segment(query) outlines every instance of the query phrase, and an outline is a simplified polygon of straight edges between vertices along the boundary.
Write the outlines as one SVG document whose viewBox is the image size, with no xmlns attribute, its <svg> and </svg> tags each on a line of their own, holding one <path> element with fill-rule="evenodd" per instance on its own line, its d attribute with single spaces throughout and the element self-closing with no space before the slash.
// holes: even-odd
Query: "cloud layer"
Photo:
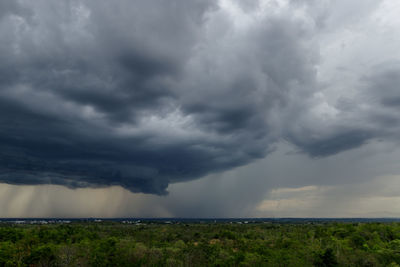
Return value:
<svg viewBox="0 0 400 267">
<path fill-rule="evenodd" d="M 278 141 L 285 140 L 312 157 L 324 157 L 363 145 L 374 139 L 398 140 L 400 93 L 399 87 L 400 57 L 394 44 L 399 44 L 398 32 L 400 21 L 387 15 L 386 10 L 393 9 L 393 1 L 368 1 L 360 10 L 354 1 L 233 1 L 183 0 L 161 1 L 157 0 L 113 1 L 72 0 L 67 2 L 11 0 L 0 4 L 0 123 L 0 181 L 12 184 L 58 184 L 73 188 L 120 185 L 134 192 L 165 194 L 169 184 L 186 181 L 247 164 L 264 157 L 273 150 Z M 359 15 L 344 14 L 342 10 L 351 10 Z M 379 41 L 373 34 L 391 42 Z"/>
</svg>

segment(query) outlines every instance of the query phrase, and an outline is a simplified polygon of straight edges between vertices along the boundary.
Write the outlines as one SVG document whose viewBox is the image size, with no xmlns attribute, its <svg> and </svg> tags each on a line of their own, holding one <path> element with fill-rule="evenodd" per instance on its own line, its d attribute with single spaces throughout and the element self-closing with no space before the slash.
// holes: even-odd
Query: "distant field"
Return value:
<svg viewBox="0 0 400 267">
<path fill-rule="evenodd" d="M 400 262 L 400 222 L 385 223 L 369 222 L 331 222 L 279 223 L 263 222 L 249 223 L 227 222 L 213 223 L 209 221 L 201 223 L 147 222 L 114 222 L 110 221 L 94 222 L 73 221 L 68 223 L 38 224 L 29 224 L 4 222 L 0 224 L 0 266 L 399 266 Z"/>
</svg>

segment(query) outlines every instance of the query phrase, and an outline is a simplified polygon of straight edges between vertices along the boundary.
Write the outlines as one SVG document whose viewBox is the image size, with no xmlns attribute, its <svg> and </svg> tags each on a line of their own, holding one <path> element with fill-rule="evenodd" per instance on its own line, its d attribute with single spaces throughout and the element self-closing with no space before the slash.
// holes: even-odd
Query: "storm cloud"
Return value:
<svg viewBox="0 0 400 267">
<path fill-rule="evenodd" d="M 334 25 L 335 13 L 324 17 L 331 4 L 324 0 L 325 5 L 313 5 L 311 1 L 254 1 L 162 0 L 108 1 L 76 0 L 57 2 L 48 0 L 32 1 L 2 1 L 0 5 L 0 157 L 0 181 L 12 184 L 55 184 L 75 188 L 119 185 L 135 192 L 165 194 L 169 184 L 191 180 L 251 163 L 268 155 L 279 141 L 285 140 L 312 157 L 324 157 L 361 146 L 375 139 L 385 138 L 398 141 L 398 111 L 400 104 L 399 76 L 400 56 L 381 58 L 371 64 L 348 70 L 349 78 L 335 79 L 345 68 L 335 63 L 336 47 L 343 47 L 344 40 L 340 43 L 331 40 L 343 29 L 354 30 L 360 40 L 351 40 L 354 44 L 364 42 L 355 20 L 341 20 L 342 25 Z M 360 20 L 378 9 L 377 5 L 370 3 L 360 14 Z M 359 52 L 366 54 L 381 47 L 377 44 Z M 325 58 L 328 47 L 332 50 L 333 63 Z M 350 8 L 356 1 L 347 1 Z M 349 46 L 349 53 L 358 46 Z"/>
</svg>

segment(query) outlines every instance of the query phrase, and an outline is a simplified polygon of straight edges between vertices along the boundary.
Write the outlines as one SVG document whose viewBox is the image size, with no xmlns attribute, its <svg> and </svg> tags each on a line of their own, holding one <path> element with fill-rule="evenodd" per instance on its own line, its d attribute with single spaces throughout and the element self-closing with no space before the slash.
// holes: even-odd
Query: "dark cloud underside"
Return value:
<svg viewBox="0 0 400 267">
<path fill-rule="evenodd" d="M 75 0 L 63 2 L 22 0 L 0 2 L 0 124 L 0 181 L 13 184 L 59 184 L 74 188 L 120 185 L 134 192 L 165 194 L 169 183 L 194 179 L 213 172 L 223 171 L 252 162 L 267 155 L 282 137 L 312 156 L 327 156 L 362 145 L 372 139 L 381 137 L 396 138 L 397 111 L 400 103 L 398 65 L 394 64 L 359 79 L 363 84 L 357 101 L 350 100 L 351 108 L 339 101 L 335 103 L 336 117 L 322 121 L 313 108 L 319 105 L 315 94 L 320 90 L 317 78 L 317 67 L 319 60 L 319 46 L 314 37 L 320 29 L 321 17 L 310 8 L 310 18 L 293 16 L 309 2 L 292 1 L 284 11 L 264 10 L 265 14 L 241 25 L 220 5 L 214 1 L 200 0 L 185 0 L 85 1 Z M 262 8 L 258 1 L 246 1 L 237 5 L 246 14 Z M 389 124 L 384 131 L 379 128 Z"/>
</svg>

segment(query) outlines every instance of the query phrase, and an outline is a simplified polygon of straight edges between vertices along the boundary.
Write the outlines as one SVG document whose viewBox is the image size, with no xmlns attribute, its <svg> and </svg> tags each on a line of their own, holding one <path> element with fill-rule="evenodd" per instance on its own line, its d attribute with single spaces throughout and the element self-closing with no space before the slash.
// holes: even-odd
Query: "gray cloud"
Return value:
<svg viewBox="0 0 400 267">
<path fill-rule="evenodd" d="M 274 8 L 265 8 L 260 1 L 229 2 L 240 11 L 231 11 L 222 4 L 204 0 L 192 1 L 177 0 L 171 1 L 72 1 L 60 3 L 45 1 L 6 1 L 0 5 L 0 34 L 4 37 L 0 43 L 0 181 L 13 184 L 58 184 L 73 188 L 120 185 L 134 192 L 165 194 L 169 184 L 186 181 L 247 164 L 264 157 L 273 150 L 277 141 L 285 139 L 313 157 L 327 156 L 363 145 L 373 139 L 389 136 L 396 139 L 398 97 L 396 92 L 397 70 L 392 68 L 358 77 L 357 98 L 344 98 L 322 105 L 321 89 L 324 85 L 318 79 L 321 56 L 319 42 L 322 15 L 326 7 L 316 10 L 295 0 L 284 7 L 275 2 Z M 385 123 L 395 125 L 382 132 L 379 128 Z M 326 109 L 334 110 L 323 119 L 320 112 Z M 371 3 L 364 13 L 372 12 Z M 380 94 L 375 88 L 386 88 Z M 305 12 L 303 16 L 295 16 L 299 12 Z"/>
<path fill-rule="evenodd" d="M 374 140 L 399 141 L 398 129 L 399 131 L 398 101 L 400 96 L 399 91 L 399 74 L 398 63 L 386 62 L 384 64 L 371 67 L 368 72 L 358 77 L 358 82 L 355 96 L 350 98 L 346 97 L 339 97 L 332 107 L 325 103 L 322 107 L 317 108 L 321 103 L 321 99 L 312 99 L 301 115 L 295 117 L 296 121 L 289 120 L 290 125 L 286 126 L 285 139 L 299 147 L 301 150 L 314 157 L 329 156 L 350 149 L 356 148 Z"/>
<path fill-rule="evenodd" d="M 277 136 L 268 118 L 272 110 L 285 103 L 294 83 L 303 84 L 312 67 L 304 56 L 305 46 L 305 35 L 299 23 L 288 16 L 266 17 L 247 32 L 235 27 L 225 11 L 206 1 L 176 1 L 168 2 L 150 1 L 87 2 L 49 3 L 45 1 L 36 3 L 25 2 L 21 4 L 32 14 L 30 21 L 22 15 L 3 19 L 2 32 L 10 38 L 1 48 L 6 64 L 1 71 L 1 107 L 2 143 L 1 180 L 8 183 L 21 184 L 60 184 L 72 187 L 121 185 L 133 191 L 163 194 L 170 182 L 184 181 L 245 164 L 266 155 Z M 254 49 L 250 54 L 249 45 Z"/>
<path fill-rule="evenodd" d="M 11 0 L 5 0 L 0 3 L 0 20 L 4 18 L 5 17 L 12 15 L 24 15 L 24 16 L 28 15 L 27 12 L 28 14 L 27 10 L 22 7 L 19 3 L 19 2 Z"/>
</svg>

